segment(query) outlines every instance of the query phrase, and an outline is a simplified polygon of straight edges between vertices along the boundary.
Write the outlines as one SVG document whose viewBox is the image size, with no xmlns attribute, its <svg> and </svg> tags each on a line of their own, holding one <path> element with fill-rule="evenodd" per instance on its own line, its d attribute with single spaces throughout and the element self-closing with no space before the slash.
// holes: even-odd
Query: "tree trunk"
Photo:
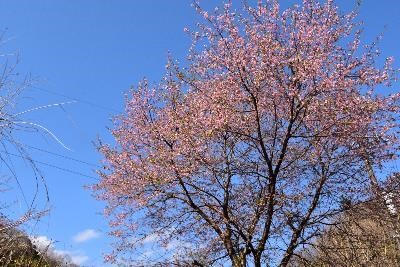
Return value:
<svg viewBox="0 0 400 267">
<path fill-rule="evenodd" d="M 232 261 L 232 266 L 235 267 L 246 267 L 246 251 L 244 250 L 242 251 L 241 251 L 237 254 L 233 256 Z"/>
<path fill-rule="evenodd" d="M 261 256 L 257 256 L 259 255 L 255 256 L 254 257 L 254 267 L 261 267 Z"/>
</svg>

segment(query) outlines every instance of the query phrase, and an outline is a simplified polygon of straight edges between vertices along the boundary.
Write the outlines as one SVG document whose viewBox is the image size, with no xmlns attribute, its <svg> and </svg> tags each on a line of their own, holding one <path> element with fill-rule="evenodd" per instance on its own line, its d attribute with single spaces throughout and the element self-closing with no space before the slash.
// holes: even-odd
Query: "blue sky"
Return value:
<svg viewBox="0 0 400 267">
<path fill-rule="evenodd" d="M 123 110 L 124 92 L 144 77 L 156 83 L 163 73 L 168 51 L 178 59 L 183 59 L 190 44 L 189 38 L 183 31 L 184 27 L 192 28 L 199 19 L 190 5 L 190 1 L 177 0 L 115 1 L 39 0 L 0 0 L 0 30 L 4 31 L 4 43 L 0 48 L 2 53 L 18 53 L 20 60 L 18 71 L 22 74 L 30 74 L 34 80 L 33 85 L 23 94 L 16 109 L 21 112 L 27 108 L 76 100 L 74 103 L 47 108 L 27 113 L 24 119 L 43 125 L 54 133 L 70 150 L 66 149 L 45 134 L 18 132 L 17 136 L 24 144 L 98 165 L 100 158 L 93 143 L 98 137 L 107 142 L 113 142 L 106 128 L 111 126 L 110 118 Z M 82 186 L 93 183 L 94 179 L 37 163 L 44 175 L 50 198 L 51 213 L 39 223 L 32 226 L 30 230 L 41 236 L 55 241 L 55 249 L 67 252 L 87 266 L 103 266 L 101 253 L 109 250 L 109 240 L 106 235 L 107 223 L 101 215 L 103 204 L 96 201 Z M 364 39 L 371 42 L 377 34 L 386 31 L 381 44 L 383 57 L 394 56 L 398 67 L 400 59 L 400 1 L 390 0 L 363 0 L 360 17 L 364 22 Z M 96 178 L 95 166 L 76 162 L 31 148 L 30 152 L 34 159 Z M 20 159 L 15 158 L 16 173 L 28 198 L 32 197 L 34 181 L 31 170 Z M 8 199 L 20 199 L 12 205 L 15 216 L 24 209 L 24 204 L 20 201 L 22 193 L 15 185 L 8 195 Z M 338 5 L 346 11 L 354 6 L 355 0 L 337 0 Z M 210 8 L 221 2 L 216 0 L 202 0 L 203 7 Z M 38 202 L 43 203 L 44 190 L 42 185 Z M 296 2 L 281 0 L 284 5 Z M 6 171 L 2 165 L 0 171 Z"/>
</svg>

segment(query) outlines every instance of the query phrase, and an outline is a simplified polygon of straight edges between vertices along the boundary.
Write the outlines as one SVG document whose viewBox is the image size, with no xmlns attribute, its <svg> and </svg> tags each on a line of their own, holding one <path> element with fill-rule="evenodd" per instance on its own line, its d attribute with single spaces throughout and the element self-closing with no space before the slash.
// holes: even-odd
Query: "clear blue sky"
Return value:
<svg viewBox="0 0 400 267">
<path fill-rule="evenodd" d="M 18 69 L 21 74 L 28 73 L 36 78 L 33 88 L 29 89 L 21 100 L 18 110 L 77 99 L 77 103 L 65 105 L 63 109 L 56 107 L 28 113 L 25 118 L 45 126 L 73 151 L 66 150 L 53 140 L 31 133 L 18 133 L 23 143 L 91 163 L 98 164 L 100 158 L 92 142 L 99 136 L 105 141 L 113 142 L 105 127 L 110 125 L 110 118 L 123 109 L 123 94 L 143 77 L 147 77 L 150 81 L 158 82 L 163 72 L 169 50 L 177 59 L 183 59 L 190 44 L 190 40 L 183 31 L 184 27 L 192 28 L 199 19 L 190 5 L 191 1 L 175 0 L 164 1 L 158 0 L 135 1 L 51 0 L 0 0 L 0 29 L 4 29 L 6 42 L 1 48 L 3 52 L 18 52 L 21 60 Z M 91 197 L 89 192 L 82 187 L 93 182 L 90 178 L 81 176 L 38 164 L 45 177 L 50 197 L 51 214 L 33 228 L 36 233 L 56 241 L 55 249 L 68 251 L 75 257 L 84 261 L 84 266 L 103 266 L 101 253 L 108 250 L 107 225 L 101 214 L 103 206 Z M 363 0 L 360 17 L 364 22 L 365 40 L 370 41 L 387 27 L 381 46 L 384 56 L 393 56 L 397 59 L 396 66 L 400 66 L 400 0 Z M 94 167 L 31 149 L 34 159 L 95 177 Z M 33 180 L 31 171 L 16 158 L 15 163 L 17 174 L 29 199 L 32 191 Z M 76 242 L 73 237 L 88 228 L 100 233 L 98 237 L 82 242 Z M 354 6 L 355 0 L 337 0 L 338 5 L 346 11 Z M 203 5 L 208 9 L 219 4 L 218 0 L 202 0 Z M 15 187 L 10 197 L 20 198 L 21 194 Z M 23 209 L 23 203 L 13 205 L 17 211 Z M 296 1 L 282 0 L 283 5 Z M 0 166 L 0 171 L 6 170 Z"/>
</svg>

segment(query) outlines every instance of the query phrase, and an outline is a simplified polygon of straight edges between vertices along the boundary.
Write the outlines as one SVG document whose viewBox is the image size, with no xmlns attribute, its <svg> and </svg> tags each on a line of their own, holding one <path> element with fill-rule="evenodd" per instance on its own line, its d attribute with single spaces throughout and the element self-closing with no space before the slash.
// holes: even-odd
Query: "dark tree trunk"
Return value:
<svg viewBox="0 0 400 267">
<path fill-rule="evenodd" d="M 232 266 L 235 267 L 246 267 L 247 261 L 246 263 L 246 258 L 247 254 L 245 250 L 242 251 L 232 257 Z"/>
</svg>

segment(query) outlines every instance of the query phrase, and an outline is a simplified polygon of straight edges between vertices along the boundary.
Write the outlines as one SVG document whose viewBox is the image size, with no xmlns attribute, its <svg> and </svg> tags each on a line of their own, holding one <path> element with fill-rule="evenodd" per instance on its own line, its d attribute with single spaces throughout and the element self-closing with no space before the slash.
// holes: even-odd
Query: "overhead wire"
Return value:
<svg viewBox="0 0 400 267">
<path fill-rule="evenodd" d="M 111 107 L 108 107 L 82 99 L 70 96 L 65 94 L 54 92 L 50 90 L 35 86 L 31 88 L 45 92 L 49 94 L 60 96 L 75 102 L 85 104 L 97 108 L 118 113 L 122 111 L 117 110 Z M 8 155 L 25 159 L 30 160 L 30 161 L 60 170 L 66 172 L 81 176 L 82 176 L 97 180 L 98 178 L 89 175 L 73 170 L 63 167 L 58 166 L 53 164 L 41 161 L 25 156 L 12 153 L 8 151 L 1 151 L 0 149 L 0 153 L 4 153 Z M 42 148 L 36 147 L 29 145 L 24 145 L 27 147 L 39 151 L 56 156 L 70 160 L 76 162 L 98 168 L 102 167 L 97 164 L 92 163 L 82 160 L 78 159 L 68 156 L 53 152 Z"/>
<path fill-rule="evenodd" d="M 112 107 L 108 107 L 86 100 L 70 96 L 60 93 L 54 92 L 50 90 L 38 87 L 32 87 L 35 89 L 51 94 L 63 97 L 68 99 L 74 101 L 81 103 L 98 108 L 110 111 L 118 113 L 122 112 Z"/>
<path fill-rule="evenodd" d="M 73 170 L 62 167 L 52 164 L 34 159 L 33 159 L 29 157 L 12 153 L 7 151 L 1 150 L 0 149 L 0 153 L 4 153 L 11 156 L 18 157 L 24 159 L 40 164 L 50 167 L 66 172 L 80 176 L 86 177 L 91 179 L 98 180 L 98 178 Z"/>
<path fill-rule="evenodd" d="M 84 160 L 77 159 L 72 157 L 60 154 L 50 151 L 49 151 L 45 149 L 36 147 L 29 145 L 23 145 L 25 146 L 32 149 L 43 152 L 49 154 L 64 158 L 69 160 L 84 164 L 90 166 L 98 168 L 101 168 L 101 166 L 97 164 L 84 161 Z"/>
</svg>

